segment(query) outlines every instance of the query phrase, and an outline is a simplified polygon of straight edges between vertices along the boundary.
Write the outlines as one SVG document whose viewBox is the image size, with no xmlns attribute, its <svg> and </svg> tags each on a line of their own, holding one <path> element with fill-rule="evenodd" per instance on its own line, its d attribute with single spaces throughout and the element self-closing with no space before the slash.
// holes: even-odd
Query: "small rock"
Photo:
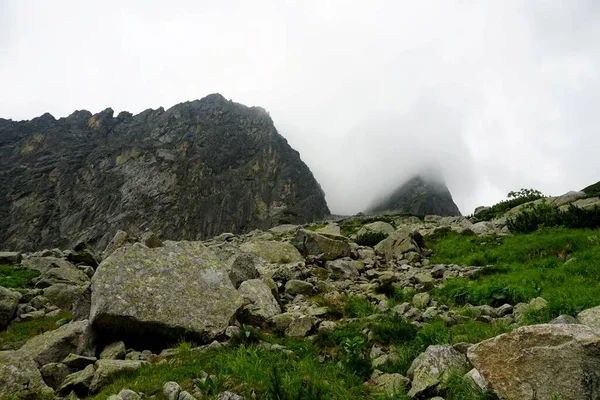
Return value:
<svg viewBox="0 0 600 400">
<path fill-rule="evenodd" d="M 97 357 L 90 357 L 79 355 L 71 353 L 62 361 L 67 367 L 77 369 L 82 369 L 86 367 L 91 364 L 93 364 L 97 361 Z"/>
<path fill-rule="evenodd" d="M 414 295 L 412 300 L 413 306 L 421 310 L 423 310 L 429 305 L 431 298 L 429 294 L 430 293 L 425 292 L 423 293 L 418 293 Z"/>
<path fill-rule="evenodd" d="M 126 347 L 123 341 L 118 341 L 120 342 L 115 342 L 108 345 L 104 348 L 100 355 L 100 359 L 110 359 L 115 360 L 120 359 L 124 359 L 126 354 Z"/>
<path fill-rule="evenodd" d="M 128 389 L 124 389 L 119 392 L 118 396 L 123 400 L 141 400 L 141 396 L 139 394 L 132 390 Z"/>
<path fill-rule="evenodd" d="M 104 385 L 115 377 L 123 372 L 134 371 L 140 368 L 146 362 L 142 361 L 123 360 L 101 359 L 95 363 L 96 371 L 90 386 L 90 392 L 96 392 Z"/>
<path fill-rule="evenodd" d="M 435 395 L 448 380 L 452 375 L 457 374 L 464 375 L 468 370 L 468 362 L 466 356 L 458 352 L 451 345 L 431 345 L 421 354 L 415 359 L 408 370 L 407 375 L 412 378 L 412 385 L 408 394 L 412 397 L 419 397 Z"/>
<path fill-rule="evenodd" d="M 285 293 L 294 296 L 298 294 L 301 294 L 309 296 L 313 293 L 313 285 L 307 282 L 299 280 L 294 279 L 287 282 L 285 286 Z"/>
<path fill-rule="evenodd" d="M 244 400 L 244 397 L 228 391 L 227 391 L 219 393 L 216 399 L 219 400 Z"/>
<path fill-rule="evenodd" d="M 464 376 L 466 380 L 469 380 L 479 388 L 482 390 L 486 390 L 487 386 L 484 379 L 481 375 L 477 369 L 473 368 Z"/>
<path fill-rule="evenodd" d="M 547 301 L 541 297 L 539 297 L 532 299 L 529 303 L 529 309 L 533 311 L 539 311 L 546 308 L 547 306 Z"/>
<path fill-rule="evenodd" d="M 579 323 L 576 318 L 573 317 L 569 315 L 560 315 L 551 321 L 550 324 L 577 324 Z"/>
<path fill-rule="evenodd" d="M 371 383 L 375 386 L 377 391 L 391 397 L 402 391 L 407 387 L 410 382 L 410 380 L 402 375 L 397 373 L 382 373 L 381 371 L 375 370 L 371 377 Z"/>
<path fill-rule="evenodd" d="M 87 396 L 89 393 L 89 388 L 94 377 L 95 371 L 94 365 L 89 365 L 84 369 L 69 375 L 66 377 L 58 391 L 59 394 L 64 395 L 68 394 L 69 392 L 73 391 L 79 396 Z"/>
<path fill-rule="evenodd" d="M 311 318 L 307 316 L 301 316 L 301 317 L 293 319 L 285 331 L 285 335 L 289 337 L 305 337 L 311 330 L 313 326 L 313 323 Z"/>
<path fill-rule="evenodd" d="M 40 372 L 45 383 L 50 387 L 55 390 L 59 388 L 62 384 L 66 377 L 71 373 L 69 369 L 66 364 L 60 363 L 50 363 L 45 365 L 40 368 Z"/>
<path fill-rule="evenodd" d="M 181 388 L 177 382 L 169 381 L 171 382 L 166 382 L 163 386 L 163 393 L 167 396 L 169 400 L 177 400 L 178 398 L 179 393 L 181 392 Z"/>
</svg>

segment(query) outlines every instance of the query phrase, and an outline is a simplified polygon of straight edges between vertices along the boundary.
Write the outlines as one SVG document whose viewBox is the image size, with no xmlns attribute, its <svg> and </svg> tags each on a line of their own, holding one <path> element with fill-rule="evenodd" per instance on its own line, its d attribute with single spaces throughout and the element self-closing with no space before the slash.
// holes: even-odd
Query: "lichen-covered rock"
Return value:
<svg viewBox="0 0 600 400">
<path fill-rule="evenodd" d="M 97 361 L 96 357 L 92 356 L 84 356 L 76 354 L 71 353 L 62 361 L 67 367 L 77 369 L 82 369 L 86 367 L 91 364 L 93 364 Z"/>
<path fill-rule="evenodd" d="M 410 380 L 402 375 L 397 373 L 383 373 L 377 370 L 373 372 L 369 382 L 375 387 L 376 391 L 387 396 L 392 397 L 399 393 L 403 392 L 410 382 Z"/>
<path fill-rule="evenodd" d="M 239 291 L 243 298 L 245 304 L 242 310 L 242 314 L 246 322 L 261 325 L 268 321 L 276 315 L 281 314 L 281 308 L 272 293 L 270 288 L 262 280 L 256 279 L 251 279 L 243 282 L 239 287 Z"/>
<path fill-rule="evenodd" d="M 406 254 L 411 252 L 420 253 L 424 245 L 424 238 L 417 232 L 412 231 L 409 227 L 404 226 L 394 232 L 375 246 L 376 253 L 384 257 L 388 262 L 396 258 L 400 259 Z"/>
<path fill-rule="evenodd" d="M 253 254 L 240 252 L 231 257 L 226 263 L 226 269 L 227 269 L 229 278 L 236 289 L 240 287 L 241 283 L 247 280 L 258 278 L 260 275 L 256 267 L 259 263 L 258 257 Z"/>
<path fill-rule="evenodd" d="M 325 260 L 334 260 L 343 257 L 349 257 L 351 253 L 351 248 L 346 238 L 336 235 L 321 234 L 305 230 L 299 230 L 291 242 L 303 256 L 313 255 L 314 256 L 320 256 Z"/>
<path fill-rule="evenodd" d="M 46 288 L 55 284 L 61 283 L 71 285 L 82 285 L 90 281 L 90 278 L 73 264 L 68 263 L 66 265 L 55 268 L 49 268 L 38 277 L 33 279 L 37 288 Z"/>
<path fill-rule="evenodd" d="M 73 301 L 72 308 L 73 320 L 76 321 L 87 319 L 89 319 L 90 314 L 91 302 L 91 282 L 82 287 L 82 290 L 79 296 Z"/>
<path fill-rule="evenodd" d="M 130 389 L 123 389 L 119 392 L 118 396 L 123 400 L 141 400 L 141 396 L 137 393 Z"/>
<path fill-rule="evenodd" d="M 111 338 L 134 341 L 139 345 L 153 345 L 180 340 L 185 337 L 201 342 L 210 341 L 223 334 L 243 302 L 242 298 L 232 284 L 220 260 L 200 242 L 166 242 L 163 247 L 151 249 L 139 244 L 121 247 L 102 262 L 92 280 L 92 297 L 90 318 L 95 328 L 107 339 Z"/>
<path fill-rule="evenodd" d="M 15 252 L 10 252 L 0 251 L 0 265 L 16 265 L 20 263 L 22 259 L 22 257 L 21 253 Z"/>
<path fill-rule="evenodd" d="M 14 316 L 17 306 L 22 295 L 19 293 L 6 288 L 0 286 L 0 330 L 7 326 L 7 325 Z"/>
<path fill-rule="evenodd" d="M 291 320 L 288 326 L 285 330 L 285 335 L 289 337 L 303 337 L 307 336 L 310 331 L 312 330 L 313 326 L 313 321 L 311 317 L 307 316 L 299 316 Z"/>
<path fill-rule="evenodd" d="M 470 369 L 466 356 L 460 353 L 449 345 L 431 345 L 413 361 L 407 373 L 408 377 L 412 379 L 412 383 L 411 388 L 408 394 L 413 397 L 423 397 L 436 395 L 443 386 L 454 374 L 463 375 Z"/>
<path fill-rule="evenodd" d="M 55 390 L 59 388 L 62 384 L 65 379 L 71 372 L 68 366 L 63 363 L 50 363 L 45 365 L 40 368 L 40 372 L 45 383 L 50 387 Z"/>
<path fill-rule="evenodd" d="M 95 372 L 89 388 L 91 392 L 96 392 L 113 378 L 123 372 L 134 371 L 138 369 L 147 362 L 143 361 L 123 360 L 113 360 L 101 359 L 96 362 L 95 367 Z"/>
<path fill-rule="evenodd" d="M 285 293 L 294 296 L 300 294 L 310 296 L 313 292 L 314 288 L 312 284 L 308 282 L 296 279 L 293 279 L 288 281 L 285 285 Z"/>
<path fill-rule="evenodd" d="M 71 353 L 82 354 L 88 354 L 93 353 L 92 339 L 89 321 L 85 320 L 68 323 L 54 330 L 43 333 L 28 340 L 17 352 L 35 361 L 41 366 L 53 362 L 60 362 Z"/>
<path fill-rule="evenodd" d="M 591 328 L 600 331 L 600 306 L 587 309 L 580 312 L 577 316 L 577 320 L 578 322 Z"/>
<path fill-rule="evenodd" d="M 44 289 L 43 294 L 51 303 L 63 310 L 71 310 L 75 302 L 86 289 L 86 285 L 74 285 L 62 283 L 57 283 Z"/>
<path fill-rule="evenodd" d="M 68 394 L 72 391 L 81 396 L 87 396 L 90 391 L 90 386 L 95 374 L 95 367 L 92 363 L 82 370 L 73 373 L 67 376 L 66 377 L 58 391 L 59 394 L 64 395 Z"/>
<path fill-rule="evenodd" d="M 124 359 L 127 352 L 126 346 L 124 342 L 118 341 L 105 346 L 100 355 L 100 359 Z"/>
<path fill-rule="evenodd" d="M 584 400 L 596 398 L 600 392 L 600 338 L 591 327 L 575 324 L 542 324 L 522 327 L 513 331 L 479 343 L 469 348 L 468 358 L 484 379 L 489 388 L 502 398 L 525 400 L 560 398 L 576 400 Z"/>
<path fill-rule="evenodd" d="M 326 269 L 334 274 L 338 275 L 340 278 L 347 279 L 354 279 L 358 277 L 359 273 L 357 267 L 361 267 L 362 261 L 355 261 L 348 257 L 345 258 L 342 258 L 331 261 L 327 261 L 325 264 Z"/>
<path fill-rule="evenodd" d="M 283 242 L 271 240 L 252 240 L 242 244 L 239 248 L 243 251 L 251 253 L 271 263 L 278 263 L 280 264 L 304 261 L 303 257 L 293 245 L 288 242 Z"/>
<path fill-rule="evenodd" d="M 16 352 L 6 351 L 0 352 L 0 399 L 31 399 L 33 400 L 52 399 L 54 391 L 44 382 L 36 364 L 32 359 Z"/>
</svg>

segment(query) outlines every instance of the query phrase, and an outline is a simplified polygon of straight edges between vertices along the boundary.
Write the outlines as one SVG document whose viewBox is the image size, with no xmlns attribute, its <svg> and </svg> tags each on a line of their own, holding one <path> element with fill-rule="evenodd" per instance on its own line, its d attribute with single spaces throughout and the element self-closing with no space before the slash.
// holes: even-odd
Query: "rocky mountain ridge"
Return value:
<svg viewBox="0 0 600 400">
<path fill-rule="evenodd" d="M 246 232 L 255 228 L 265 229 L 281 223 L 304 223 L 322 218 L 329 213 L 323 192 L 308 168 L 275 128 L 267 112 L 259 107 L 247 107 L 227 100 L 218 93 L 199 100 L 179 104 L 169 109 L 146 110 L 136 116 L 124 111 L 115 117 L 111 108 L 93 115 L 87 111 L 78 111 L 57 120 L 48 113 L 27 122 L 0 119 L 0 248 L 24 251 L 53 247 L 72 247 L 82 241 L 102 250 L 118 229 L 141 233 L 149 229 L 169 239 L 202 239 L 225 231 Z"/>
</svg>

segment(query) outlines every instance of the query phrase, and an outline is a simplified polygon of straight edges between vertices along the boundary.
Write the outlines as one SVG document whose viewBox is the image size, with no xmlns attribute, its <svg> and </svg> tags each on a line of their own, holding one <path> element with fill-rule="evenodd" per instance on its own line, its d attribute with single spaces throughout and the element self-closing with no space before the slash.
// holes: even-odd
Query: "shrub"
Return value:
<svg viewBox="0 0 600 400">
<path fill-rule="evenodd" d="M 9 288 L 20 288 L 25 287 L 30 285 L 32 279 L 40 275 L 39 271 L 24 269 L 8 265 L 0 265 L 0 285 Z"/>
<path fill-rule="evenodd" d="M 356 243 L 363 246 L 368 246 L 373 247 L 383 240 L 387 238 L 388 234 L 381 232 L 374 232 L 370 231 L 360 235 L 356 238 Z"/>
<path fill-rule="evenodd" d="M 533 189 L 522 189 L 516 192 L 513 191 L 509 192 L 507 196 L 510 200 L 505 200 L 498 203 L 486 210 L 477 214 L 476 219 L 488 221 L 501 216 L 506 212 L 511 209 L 522 204 L 537 200 L 541 198 L 546 197 L 540 192 Z"/>
<path fill-rule="evenodd" d="M 592 229 L 600 227 L 600 207 L 596 206 L 590 209 L 583 209 L 570 204 L 566 210 L 562 210 L 555 208 L 544 202 L 543 203 L 527 207 L 520 213 L 514 217 L 507 220 L 507 225 L 510 231 L 514 233 L 529 233 L 535 231 L 541 227 L 553 227 L 562 226 L 575 229 Z"/>
</svg>

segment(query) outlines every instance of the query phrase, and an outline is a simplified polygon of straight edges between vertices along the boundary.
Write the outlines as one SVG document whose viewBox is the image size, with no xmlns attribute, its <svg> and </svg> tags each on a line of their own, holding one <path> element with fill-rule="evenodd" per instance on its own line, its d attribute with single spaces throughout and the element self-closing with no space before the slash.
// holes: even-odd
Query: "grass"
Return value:
<svg viewBox="0 0 600 400">
<path fill-rule="evenodd" d="M 328 225 L 325 223 L 321 223 L 323 224 L 312 224 L 304 227 L 305 230 L 312 231 L 316 231 L 320 229 L 324 228 Z"/>
<path fill-rule="evenodd" d="M 492 263 L 496 266 L 475 280 L 461 278 L 450 280 L 443 287 L 433 291 L 434 297 L 443 303 L 454 306 L 467 304 L 498 306 L 505 303 L 514 304 L 540 296 L 549 302 L 545 315 L 534 318 L 538 323 L 562 314 L 576 315 L 580 310 L 600 305 L 600 229 L 590 230 L 579 230 L 564 228 L 547 228 L 528 234 L 523 234 L 501 238 L 482 238 L 472 237 L 468 238 L 452 233 L 428 243 L 434 251 L 433 263 L 450 263 L 470 265 L 484 265 Z"/>
<path fill-rule="evenodd" d="M 55 323 L 62 319 L 66 319 L 70 321 L 72 318 L 72 313 L 68 311 L 53 317 L 44 317 L 39 319 L 28 321 L 11 323 L 6 330 L 0 333 L 0 339 L 3 341 L 13 343 L 22 341 L 51 330 L 57 329 L 59 326 Z"/>
<path fill-rule="evenodd" d="M 0 265 L 0 286 L 11 288 L 22 288 L 26 287 L 30 285 L 32 279 L 40 275 L 38 271 L 17 268 L 13 266 L 7 265 Z"/>
</svg>

